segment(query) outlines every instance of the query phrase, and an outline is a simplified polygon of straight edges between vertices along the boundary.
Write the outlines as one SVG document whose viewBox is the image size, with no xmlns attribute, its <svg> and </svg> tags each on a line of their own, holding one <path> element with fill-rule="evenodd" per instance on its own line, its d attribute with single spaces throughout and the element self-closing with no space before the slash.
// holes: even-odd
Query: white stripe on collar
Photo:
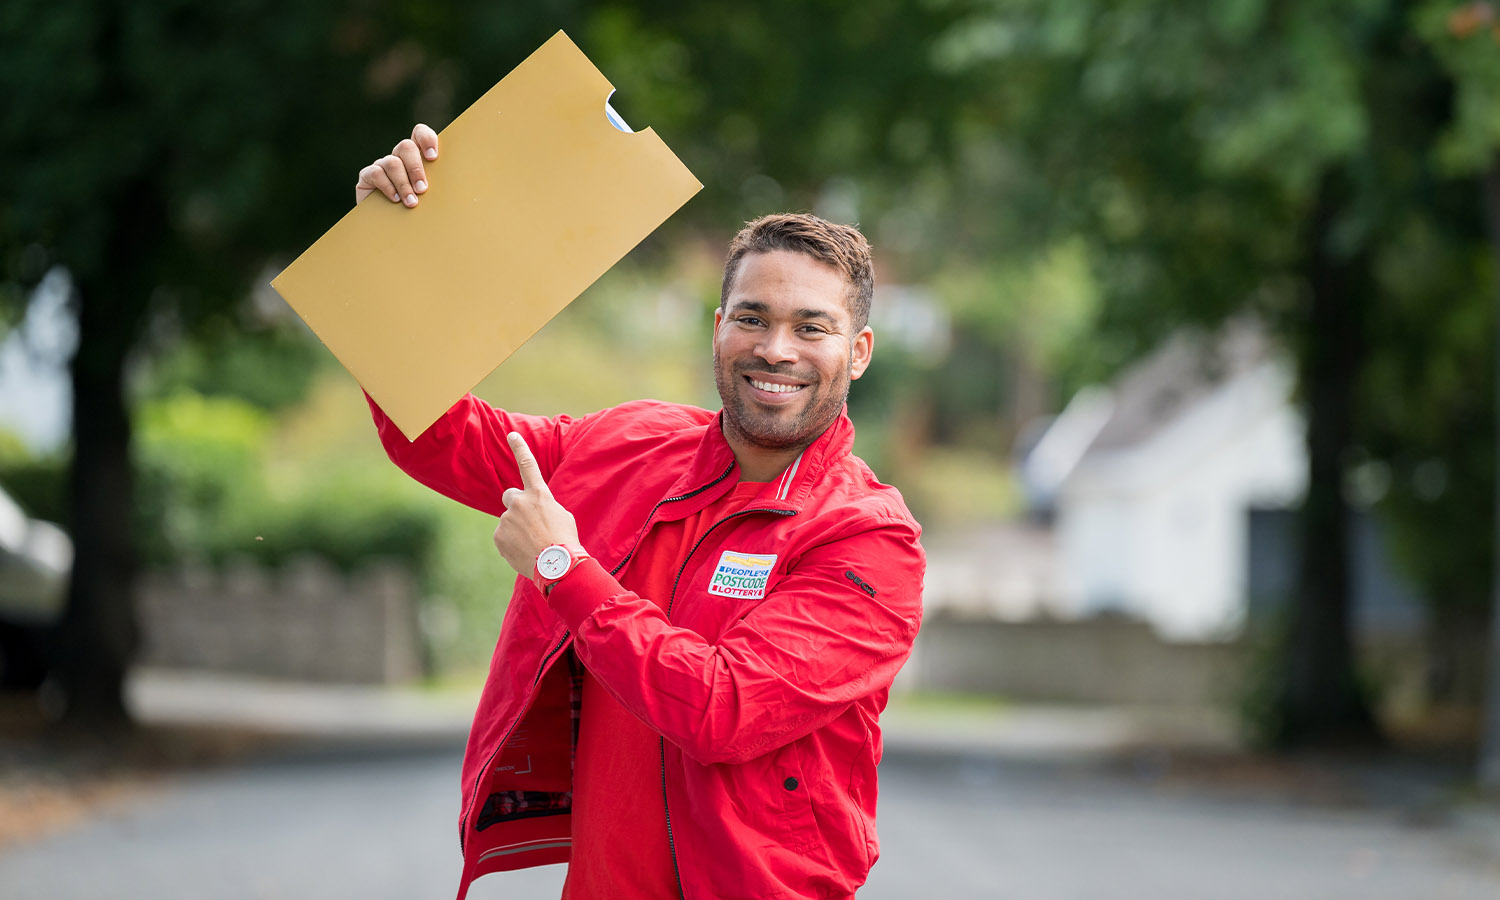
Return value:
<svg viewBox="0 0 1500 900">
<path fill-rule="evenodd" d="M 775 499 L 780 500 L 785 500 L 790 488 L 792 480 L 800 464 L 805 448 L 784 473 Z"/>
</svg>

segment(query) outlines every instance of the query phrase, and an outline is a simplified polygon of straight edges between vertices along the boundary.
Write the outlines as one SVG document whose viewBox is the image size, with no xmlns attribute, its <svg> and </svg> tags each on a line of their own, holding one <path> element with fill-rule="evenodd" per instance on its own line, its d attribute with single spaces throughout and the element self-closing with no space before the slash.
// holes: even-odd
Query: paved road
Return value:
<svg viewBox="0 0 1500 900">
<path fill-rule="evenodd" d="M 932 897 L 1043 900 L 1221 900 L 1281 898 L 1300 900 L 1493 900 L 1500 897 L 1500 864 L 1465 833 L 1441 825 L 1405 826 L 1394 813 L 1357 806 L 1319 806 L 1220 791 L 1206 791 L 1084 764 L 1049 764 L 992 758 L 898 754 L 883 765 L 881 817 L 884 854 L 860 900 L 906 900 Z M 124 806 L 70 831 L 0 853 L 0 897 L 8 900 L 94 900 L 104 898 L 264 900 L 299 898 L 380 900 L 449 897 L 458 867 L 453 815 L 458 746 L 428 742 L 426 746 L 285 751 L 244 766 L 182 776 L 147 790 Z M 484 878 L 470 894 L 476 900 L 558 897 L 560 866 Z"/>
<path fill-rule="evenodd" d="M 861 899 L 868 900 L 927 897 L 1012 898 L 1019 900 L 1266 900 L 1271 897 L 1292 900 L 1495 900 L 1500 897 L 1500 866 L 1490 846 L 1448 827 L 1406 827 L 1396 812 L 1309 805 L 1158 779 L 1150 770 L 1120 775 L 1087 764 L 1053 765 L 992 760 L 938 760 L 889 759 L 882 774 L 881 832 L 886 851 Z M 942 873 L 942 889 L 934 890 L 934 873 Z"/>
</svg>

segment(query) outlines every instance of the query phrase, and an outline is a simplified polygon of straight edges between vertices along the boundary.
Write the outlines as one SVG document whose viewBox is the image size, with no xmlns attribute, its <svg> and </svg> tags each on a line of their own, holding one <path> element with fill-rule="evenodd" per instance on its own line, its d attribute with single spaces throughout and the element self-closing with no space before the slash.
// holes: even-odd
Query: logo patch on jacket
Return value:
<svg viewBox="0 0 1500 900">
<path fill-rule="evenodd" d="M 733 551 L 724 551 L 708 585 L 708 592 L 715 595 L 738 598 L 759 599 L 764 597 L 771 572 L 776 560 L 776 555 L 752 554 Z"/>
<path fill-rule="evenodd" d="M 876 592 L 874 588 L 852 571 L 845 571 L 845 577 L 851 581 L 862 591 L 872 598 L 876 596 Z"/>
</svg>

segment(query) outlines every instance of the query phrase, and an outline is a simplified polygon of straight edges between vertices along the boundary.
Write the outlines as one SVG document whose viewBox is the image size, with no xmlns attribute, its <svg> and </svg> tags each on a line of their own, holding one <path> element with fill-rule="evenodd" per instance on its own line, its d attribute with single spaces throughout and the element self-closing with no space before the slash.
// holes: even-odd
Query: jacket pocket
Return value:
<svg viewBox="0 0 1500 900">
<path fill-rule="evenodd" d="M 787 848 L 797 853 L 812 854 L 820 858 L 823 854 L 821 835 L 813 805 L 814 784 L 808 780 L 797 741 L 772 753 L 763 776 L 768 782 L 764 796 L 773 797 L 778 828 L 786 837 Z"/>
</svg>

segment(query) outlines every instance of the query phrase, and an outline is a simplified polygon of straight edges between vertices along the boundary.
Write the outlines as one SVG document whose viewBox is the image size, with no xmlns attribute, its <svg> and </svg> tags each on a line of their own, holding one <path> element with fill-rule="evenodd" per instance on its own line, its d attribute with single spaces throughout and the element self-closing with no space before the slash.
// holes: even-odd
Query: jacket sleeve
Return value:
<svg viewBox="0 0 1500 900">
<path fill-rule="evenodd" d="M 548 601 L 574 632 L 576 653 L 603 686 L 628 709 L 700 763 L 741 763 L 779 748 L 832 721 L 854 701 L 888 685 L 909 655 L 921 618 L 921 588 L 925 561 L 913 524 L 891 522 L 809 549 L 764 600 L 712 643 L 690 630 L 672 625 L 658 605 L 622 588 L 596 561 L 587 562 L 550 592 Z M 871 597 L 848 573 L 852 573 L 875 593 Z"/>
<path fill-rule="evenodd" d="M 498 517 L 505 512 L 500 496 L 506 488 L 521 486 L 519 473 L 507 441 L 508 432 L 520 432 L 537 459 L 545 478 L 550 478 L 564 454 L 567 437 L 576 421 L 568 416 L 546 417 L 510 413 L 496 408 L 468 393 L 413 441 L 409 440 L 366 392 L 366 396 L 379 436 L 391 461 L 416 480 L 450 498 Z"/>
</svg>

